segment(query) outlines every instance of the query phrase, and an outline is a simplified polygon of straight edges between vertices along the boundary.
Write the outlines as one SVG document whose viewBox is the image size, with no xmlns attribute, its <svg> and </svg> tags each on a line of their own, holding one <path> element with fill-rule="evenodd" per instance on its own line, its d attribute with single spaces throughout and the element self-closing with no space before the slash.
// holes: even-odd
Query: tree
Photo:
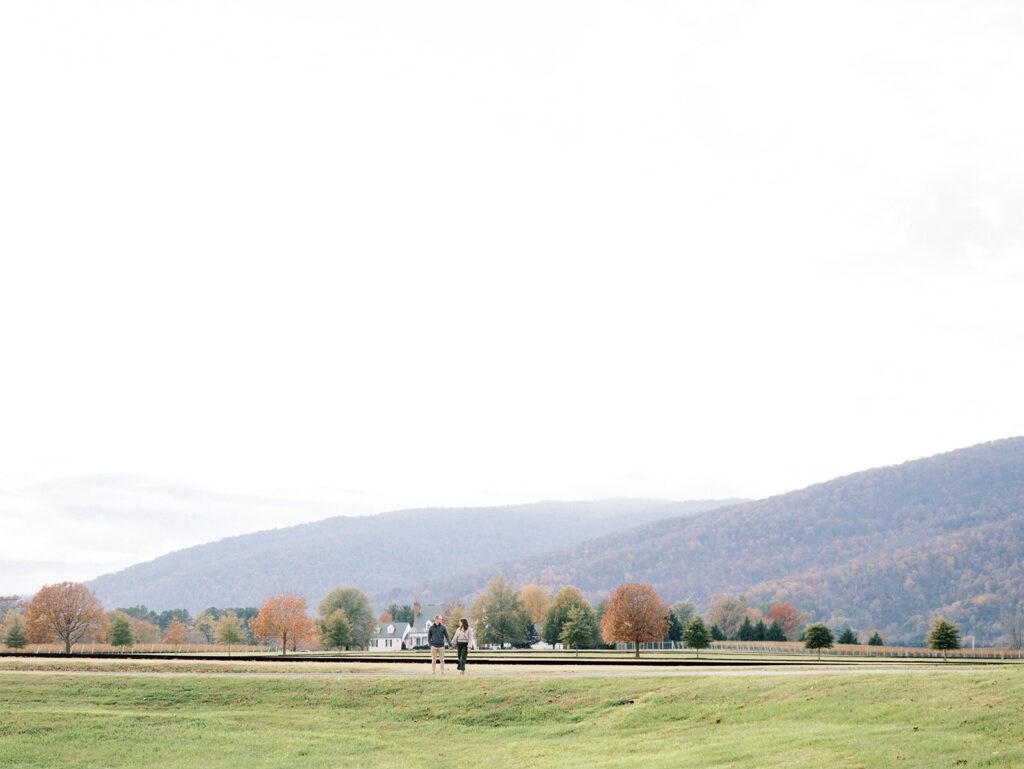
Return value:
<svg viewBox="0 0 1024 769">
<path fill-rule="evenodd" d="M 700 649 L 710 647 L 712 640 L 712 635 L 704 623 L 701 617 L 695 615 L 686 627 L 683 634 L 683 641 L 687 647 L 695 649 L 698 659 Z"/>
<path fill-rule="evenodd" d="M 165 644 L 176 645 L 181 645 L 187 642 L 187 628 L 185 624 L 175 617 L 168 624 L 164 634 L 163 641 Z"/>
<path fill-rule="evenodd" d="M 0 595 L 0 615 L 4 615 L 18 607 L 21 602 L 19 596 L 15 595 Z"/>
<path fill-rule="evenodd" d="M 216 622 L 215 635 L 217 642 L 228 645 L 228 651 L 229 657 L 231 652 L 231 646 L 239 644 L 244 638 L 244 632 L 241 626 L 241 621 L 237 614 L 233 611 L 225 611 Z"/>
<path fill-rule="evenodd" d="M 717 624 L 712 624 L 710 631 L 711 636 L 713 641 L 723 641 L 728 639 L 725 634 Z"/>
<path fill-rule="evenodd" d="M 795 633 L 802 623 L 802 617 L 800 613 L 794 609 L 791 603 L 777 604 L 772 608 L 771 615 L 771 621 L 779 623 L 786 637 L 789 638 Z"/>
<path fill-rule="evenodd" d="M 250 628 L 257 637 L 264 639 L 280 638 L 282 654 L 286 654 L 289 638 L 294 642 L 313 638 L 315 631 L 313 620 L 306 615 L 306 599 L 302 596 L 290 593 L 284 593 L 266 598 L 256 618 L 250 622 Z"/>
<path fill-rule="evenodd" d="M 180 608 L 178 609 L 172 609 L 161 612 L 157 617 L 156 624 L 160 627 L 162 631 L 166 631 L 171 622 L 176 621 L 180 621 L 186 623 L 191 619 L 191 615 L 187 609 Z"/>
<path fill-rule="evenodd" d="M 157 625 L 159 624 L 159 617 L 155 612 L 149 609 L 144 605 L 137 605 L 132 607 L 120 608 L 115 609 L 115 612 L 119 612 L 127 615 L 137 620 L 145 621 Z"/>
<path fill-rule="evenodd" d="M 873 646 L 884 646 L 883 640 L 879 633 L 876 631 L 871 637 L 868 642 L 868 645 Z"/>
<path fill-rule="evenodd" d="M 319 616 L 325 620 L 331 616 L 336 609 L 343 609 L 350 625 L 350 642 L 345 647 L 367 648 L 370 640 L 375 634 L 377 625 L 373 609 L 369 599 L 362 591 L 356 588 L 339 586 L 332 589 L 321 601 L 318 608 Z"/>
<path fill-rule="evenodd" d="M 682 635 L 684 628 L 680 623 L 675 613 L 670 610 L 667 618 L 669 622 L 669 627 L 665 637 L 663 640 L 667 642 L 680 642 L 682 639 Z"/>
<path fill-rule="evenodd" d="M 530 618 L 531 623 L 543 623 L 548 609 L 552 602 L 552 597 L 549 589 L 540 585 L 532 584 L 522 587 L 518 592 L 519 597 Z"/>
<path fill-rule="evenodd" d="M 513 583 L 505 578 L 503 574 L 489 580 L 483 593 L 476 599 L 471 610 L 475 623 L 476 634 L 480 643 L 502 646 L 506 643 L 513 646 L 524 644 L 527 639 L 530 617 L 514 589 Z"/>
<path fill-rule="evenodd" d="M 64 644 L 66 653 L 70 653 L 71 646 L 103 625 L 103 612 L 101 604 L 93 592 L 80 583 L 63 582 L 58 584 L 43 586 L 32 599 L 28 607 L 29 627 L 33 625 L 51 635 Z"/>
<path fill-rule="evenodd" d="M 615 589 L 608 598 L 606 610 L 601 622 L 602 636 L 606 642 L 634 643 L 635 647 L 635 656 L 639 657 L 641 643 L 660 641 L 666 634 L 669 624 L 667 617 L 671 610 L 650 585 L 638 583 L 626 583 Z"/>
<path fill-rule="evenodd" d="M 559 639 L 563 647 L 576 649 L 576 657 L 580 647 L 590 646 L 593 642 L 594 634 L 592 622 L 587 610 L 581 606 L 574 606 L 570 610 L 566 621 L 563 625 Z"/>
<path fill-rule="evenodd" d="M 744 618 L 735 638 L 740 641 L 752 641 L 755 637 L 755 631 L 749 616 Z"/>
<path fill-rule="evenodd" d="M 544 614 L 541 635 L 544 641 L 552 645 L 559 643 L 562 631 L 572 609 L 579 608 L 584 611 L 591 626 L 591 644 L 598 634 L 598 623 L 596 615 L 577 587 L 569 585 L 564 587 L 557 593 Z"/>
<path fill-rule="evenodd" d="M 859 641 L 856 633 L 851 628 L 847 627 L 837 636 L 836 643 L 843 645 L 859 645 Z"/>
<path fill-rule="evenodd" d="M 537 631 L 537 624 L 532 622 L 528 624 L 527 632 L 527 636 L 525 641 L 520 648 L 531 648 L 541 640 L 540 636 Z"/>
<path fill-rule="evenodd" d="M 216 625 L 218 612 L 215 610 L 207 609 L 196 616 L 193 621 L 193 626 L 195 630 L 202 634 L 207 643 L 213 643 L 216 633 Z"/>
<path fill-rule="evenodd" d="M 768 628 L 766 633 L 765 640 L 776 642 L 785 642 L 787 639 L 781 625 L 777 621 L 773 621 L 771 625 Z"/>
<path fill-rule="evenodd" d="M 335 648 L 339 649 L 347 647 L 351 642 L 351 627 L 344 609 L 338 608 L 322 624 L 321 644 L 326 648 Z"/>
<path fill-rule="evenodd" d="M 746 597 L 723 595 L 715 598 L 705 615 L 707 621 L 718 626 L 727 637 L 732 638 L 736 636 L 749 608 Z"/>
<path fill-rule="evenodd" d="M 820 661 L 822 648 L 832 648 L 834 639 L 832 631 L 825 625 L 820 623 L 816 623 L 807 626 L 804 633 L 804 640 L 805 648 L 813 650 L 818 650 L 818 660 Z"/>
<path fill-rule="evenodd" d="M 110 641 L 111 645 L 120 647 L 133 645 L 134 639 L 129 617 L 123 616 L 116 616 L 111 627 Z"/>
<path fill-rule="evenodd" d="M 758 619 L 757 623 L 754 627 L 754 636 L 753 640 L 758 641 L 766 641 L 767 639 L 768 629 L 763 619 Z"/>
<path fill-rule="evenodd" d="M 947 659 L 947 650 L 961 649 L 961 644 L 958 626 L 948 621 L 941 617 L 935 620 L 927 637 L 927 641 L 931 649 L 943 651 L 943 659 Z"/>
<path fill-rule="evenodd" d="M 696 609 L 693 603 L 683 601 L 679 601 L 671 605 L 671 610 L 676 619 L 681 627 L 685 629 L 696 614 Z"/>
<path fill-rule="evenodd" d="M 28 639 L 25 633 L 25 623 L 21 616 L 14 614 L 13 610 L 8 612 L 8 619 L 6 622 L 6 631 L 3 642 L 6 647 L 14 649 L 20 649 L 25 647 L 28 643 Z"/>
<path fill-rule="evenodd" d="M 391 603 L 387 609 L 387 611 L 391 616 L 394 622 L 404 622 L 412 624 L 414 620 L 414 613 L 413 608 L 409 605 L 399 605 L 396 603 Z"/>
</svg>

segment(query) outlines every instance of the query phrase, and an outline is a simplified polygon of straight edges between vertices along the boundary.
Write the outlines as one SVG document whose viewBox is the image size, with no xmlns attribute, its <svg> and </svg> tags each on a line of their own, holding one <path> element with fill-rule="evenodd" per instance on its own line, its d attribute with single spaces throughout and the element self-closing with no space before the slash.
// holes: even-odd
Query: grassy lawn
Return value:
<svg viewBox="0 0 1024 769">
<path fill-rule="evenodd" d="M 161 767 L 247 767 L 563 767 L 929 767 L 1024 767 L 1024 667 L 954 669 L 936 671 L 815 675 L 543 678 L 504 674 L 498 677 L 323 677 L 178 675 L 172 676 L 0 672 L 0 767 Z"/>
</svg>

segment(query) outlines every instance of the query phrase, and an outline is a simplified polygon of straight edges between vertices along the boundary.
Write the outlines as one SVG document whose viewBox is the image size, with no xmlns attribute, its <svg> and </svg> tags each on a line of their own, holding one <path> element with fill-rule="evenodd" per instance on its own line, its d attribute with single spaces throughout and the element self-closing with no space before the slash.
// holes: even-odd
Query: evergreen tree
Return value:
<svg viewBox="0 0 1024 769">
<path fill-rule="evenodd" d="M 129 646 L 133 645 L 134 640 L 130 624 L 126 617 L 117 617 L 114 621 L 111 627 L 111 645 L 118 647 Z"/>
<path fill-rule="evenodd" d="M 775 621 L 768 628 L 766 634 L 766 641 L 783 642 L 787 640 L 783 629 L 779 622 Z"/>
<path fill-rule="evenodd" d="M 755 636 L 754 626 L 751 622 L 750 617 L 746 616 L 744 619 L 737 632 L 736 640 L 743 641 L 750 641 L 754 640 Z"/>
<path fill-rule="evenodd" d="M 847 627 L 838 635 L 836 641 L 838 644 L 853 645 L 858 645 L 859 641 L 856 633 L 851 628 Z"/>
<path fill-rule="evenodd" d="M 684 630 L 684 626 L 680 624 L 678 617 L 674 612 L 670 612 L 669 615 L 670 626 L 664 640 L 668 642 L 678 642 L 682 640 L 682 635 Z"/>
<path fill-rule="evenodd" d="M 570 610 L 566 621 L 563 625 L 559 639 L 565 648 L 575 648 L 578 656 L 579 647 L 586 647 L 593 644 L 593 628 L 586 611 L 583 607 L 575 606 Z"/>
<path fill-rule="evenodd" d="M 947 651 L 961 648 L 958 626 L 940 617 L 935 620 L 927 639 L 930 648 L 943 651 L 943 658 L 947 660 Z"/>
<path fill-rule="evenodd" d="M 884 646 L 883 640 L 879 633 L 876 631 L 871 637 L 868 642 L 868 645 L 873 646 Z"/>
<path fill-rule="evenodd" d="M 753 640 L 760 641 L 767 641 L 767 628 L 762 618 L 754 627 L 754 636 Z"/>
<path fill-rule="evenodd" d="M 826 625 L 819 623 L 807 625 L 807 627 L 804 632 L 804 641 L 806 649 L 818 650 L 818 660 L 820 661 L 822 648 L 829 648 L 833 647 L 834 637 L 832 632 Z"/>
<path fill-rule="evenodd" d="M 25 633 L 24 623 L 21 618 L 16 616 L 8 625 L 7 632 L 3 640 L 5 646 L 14 649 L 23 649 L 28 643 L 28 639 Z"/>
<path fill-rule="evenodd" d="M 713 631 L 718 627 L 714 625 L 711 631 L 708 630 L 701 617 L 695 616 L 686 627 L 683 634 L 683 641 L 687 647 L 695 649 L 698 659 L 700 649 L 709 647 L 713 639 Z"/>
<path fill-rule="evenodd" d="M 527 634 L 525 643 L 520 648 L 531 648 L 541 640 L 536 623 L 530 622 L 527 627 Z"/>
<path fill-rule="evenodd" d="M 391 603 L 386 611 L 391 615 L 394 622 L 406 622 L 412 624 L 414 612 L 412 607 L 408 605 L 399 605 L 396 603 Z"/>
<path fill-rule="evenodd" d="M 712 624 L 710 631 L 711 636 L 713 641 L 722 641 L 726 640 L 726 635 L 717 624 Z"/>
</svg>

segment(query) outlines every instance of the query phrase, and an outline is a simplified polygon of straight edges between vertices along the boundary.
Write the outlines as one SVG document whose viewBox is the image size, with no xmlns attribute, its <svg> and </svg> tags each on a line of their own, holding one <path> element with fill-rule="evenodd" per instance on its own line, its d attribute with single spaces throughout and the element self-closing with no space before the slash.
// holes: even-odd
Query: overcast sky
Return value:
<svg viewBox="0 0 1024 769">
<path fill-rule="evenodd" d="M 191 544 L 262 528 L 409 506 L 494 504 L 544 499 L 761 497 L 864 469 L 1024 433 L 1024 12 L 1020 3 L 978 0 L 853 2 L 661 1 L 366 3 L 301 0 L 0 0 L 0 593 L 31 592 L 44 583 L 92 577 Z"/>
</svg>

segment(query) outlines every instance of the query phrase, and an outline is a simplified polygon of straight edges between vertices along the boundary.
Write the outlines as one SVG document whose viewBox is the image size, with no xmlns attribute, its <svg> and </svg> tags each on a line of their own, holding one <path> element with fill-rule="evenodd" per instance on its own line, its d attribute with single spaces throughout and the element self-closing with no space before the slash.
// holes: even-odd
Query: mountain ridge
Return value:
<svg viewBox="0 0 1024 769">
<path fill-rule="evenodd" d="M 1024 437 L 995 441 L 881 468 L 860 471 L 788 493 L 718 509 L 712 517 L 701 514 L 686 518 L 666 518 L 520 560 L 510 560 L 425 584 L 419 592 L 427 598 L 461 584 L 471 594 L 498 571 L 520 584 L 575 585 L 595 601 L 622 582 L 650 582 L 667 600 L 691 600 L 701 609 L 717 594 L 748 594 L 760 601 L 796 599 L 816 620 L 855 622 L 860 628 L 882 629 L 895 639 L 920 640 L 928 624 L 922 604 L 930 602 L 933 612 L 951 604 L 949 599 L 969 600 L 968 594 L 953 588 L 944 591 L 939 584 L 916 585 L 912 579 L 904 594 L 883 596 L 868 590 L 866 601 L 854 594 L 815 589 L 815 575 L 842 569 L 857 561 L 882 563 L 901 552 L 905 561 L 926 542 L 969 532 L 985 526 L 1008 526 L 1024 516 Z M 983 618 L 959 607 L 967 631 L 992 639 L 1003 635 L 1006 624 L 1022 613 L 1022 595 L 1016 591 L 1012 557 L 1024 558 L 1024 546 L 1011 540 L 989 582 L 1006 581 L 1005 591 L 990 591 L 999 598 L 1001 619 Z M 987 568 L 985 553 L 978 551 L 962 581 Z"/>
<path fill-rule="evenodd" d="M 152 608 L 186 608 L 193 612 L 211 606 L 258 605 L 266 595 L 287 591 L 304 595 L 312 606 L 331 588 L 343 583 L 359 587 L 380 603 L 383 593 L 398 584 L 412 584 L 467 566 L 479 566 L 511 555 L 518 557 L 548 549 L 552 541 L 565 544 L 593 534 L 615 531 L 639 520 L 654 520 L 668 504 L 677 515 L 680 503 L 688 514 L 734 501 L 703 500 L 675 503 L 663 500 L 615 499 L 590 502 L 548 501 L 515 505 L 474 508 L 427 508 L 391 511 L 367 516 L 334 516 L 320 521 L 238 535 L 180 550 L 86 582 L 108 607 L 144 604 Z"/>
</svg>

